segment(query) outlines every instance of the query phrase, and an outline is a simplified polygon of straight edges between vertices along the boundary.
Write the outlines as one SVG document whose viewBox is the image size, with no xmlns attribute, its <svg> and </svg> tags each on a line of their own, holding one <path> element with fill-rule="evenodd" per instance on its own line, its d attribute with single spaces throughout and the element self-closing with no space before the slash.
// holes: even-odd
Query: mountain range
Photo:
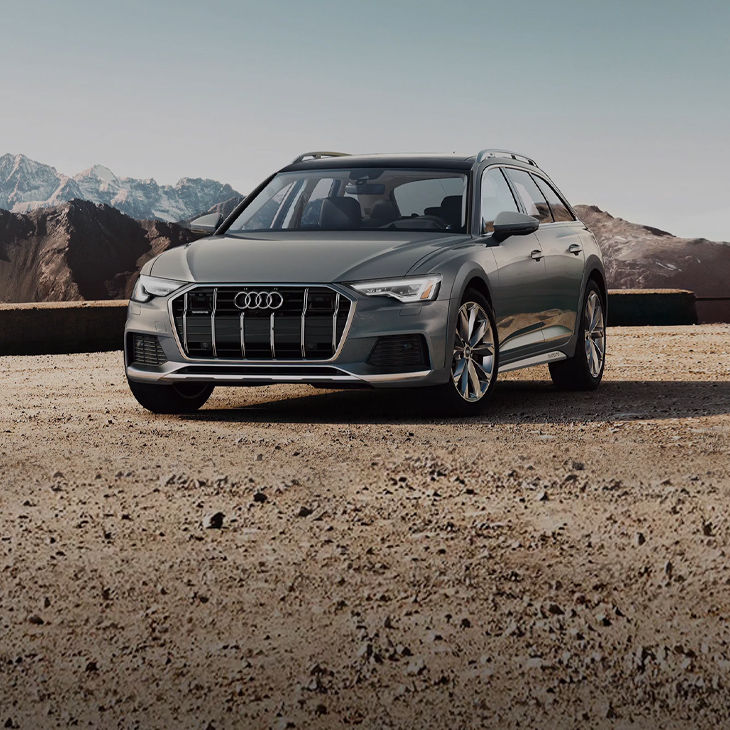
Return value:
<svg viewBox="0 0 730 730">
<path fill-rule="evenodd" d="M 133 218 L 165 221 L 169 222 L 190 219 L 229 199 L 240 198 L 241 194 L 229 185 L 208 179 L 184 177 L 174 185 L 160 185 L 153 179 L 139 179 L 117 176 L 103 165 L 96 165 L 73 176 L 60 173 L 53 167 L 30 159 L 24 155 L 3 154 L 0 158 L 0 208 L 18 213 L 26 213 L 36 209 L 54 207 L 75 199 L 81 199 L 110 206 Z"/>
<path fill-rule="evenodd" d="M 609 288 L 622 289 L 671 288 L 692 290 L 699 299 L 697 309 L 700 321 L 717 321 L 730 322 L 730 301 L 701 301 L 701 298 L 730 297 L 730 243 L 709 241 L 703 238 L 690 239 L 677 237 L 670 233 L 651 226 L 636 224 L 611 215 L 596 206 L 579 205 L 574 208 L 579 217 L 595 235 L 603 254 Z"/>
<path fill-rule="evenodd" d="M 23 215 L 0 210 L 0 301 L 20 302 L 113 299 L 128 298 L 138 271 L 147 260 L 170 247 L 187 243 L 194 237 L 190 230 L 172 223 L 146 220 L 138 221 L 107 205 L 78 200 L 74 200 L 56 207 L 39 209 Z"/>
<path fill-rule="evenodd" d="M 137 220 L 108 205 L 74 200 L 58 206 L 21 213 L 0 211 L 0 301 L 13 302 L 127 298 L 130 293 L 140 267 L 150 258 L 167 249 L 193 240 L 196 236 L 183 225 L 153 220 Z M 577 213 L 596 236 L 604 255 L 609 288 L 683 288 L 693 290 L 700 297 L 727 297 L 730 277 L 730 245 L 699 239 L 682 239 L 656 228 L 635 224 L 613 216 L 595 206 L 576 206 Z M 698 302 L 698 310 L 702 321 L 730 321 L 730 302 Z M 227 212 L 235 201 L 227 200 L 215 205 Z"/>
</svg>

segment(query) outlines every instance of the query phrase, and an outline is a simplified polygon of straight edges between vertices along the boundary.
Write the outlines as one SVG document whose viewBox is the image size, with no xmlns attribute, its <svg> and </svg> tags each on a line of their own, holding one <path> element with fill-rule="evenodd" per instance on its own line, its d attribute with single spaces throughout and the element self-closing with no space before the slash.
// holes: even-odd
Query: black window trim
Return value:
<svg viewBox="0 0 730 730">
<path fill-rule="evenodd" d="M 572 217 L 572 221 L 556 221 L 554 212 L 550 203 L 546 197 L 546 202 L 550 210 L 553 219 L 552 223 L 561 224 L 576 222 L 577 218 L 575 213 L 559 191 L 557 190 L 555 185 L 550 182 L 545 176 L 534 173 L 531 170 L 529 173 L 531 177 L 536 178 L 546 184 L 555 194 L 562 203 L 568 212 Z M 539 190 L 540 185 L 536 182 Z"/>
<path fill-rule="evenodd" d="M 540 227 L 551 225 L 563 225 L 580 222 L 573 208 L 567 201 L 557 187 L 542 170 L 535 172 L 520 166 L 502 163 L 487 164 L 482 171 L 482 175 L 488 169 L 497 168 L 518 170 L 538 177 L 550 185 L 573 217 L 573 221 L 555 221 L 552 213 L 552 209 L 547 200 L 545 201 L 554 220 L 539 223 Z M 528 214 L 508 175 L 502 172 L 518 205 L 520 212 Z M 479 228 L 481 216 L 481 209 L 479 209 L 479 219 L 475 223 Z M 481 203 L 481 179 L 480 177 L 479 198 L 479 206 Z"/>
</svg>

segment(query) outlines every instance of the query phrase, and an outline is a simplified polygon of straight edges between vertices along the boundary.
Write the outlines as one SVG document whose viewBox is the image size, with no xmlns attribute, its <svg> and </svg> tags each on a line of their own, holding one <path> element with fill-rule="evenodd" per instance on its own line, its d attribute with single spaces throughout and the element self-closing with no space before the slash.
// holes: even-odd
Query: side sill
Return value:
<svg viewBox="0 0 730 730">
<path fill-rule="evenodd" d="M 506 372 L 559 361 L 567 359 L 567 355 L 559 351 L 550 352 L 530 357 L 509 363 L 500 367 L 498 372 Z"/>
</svg>

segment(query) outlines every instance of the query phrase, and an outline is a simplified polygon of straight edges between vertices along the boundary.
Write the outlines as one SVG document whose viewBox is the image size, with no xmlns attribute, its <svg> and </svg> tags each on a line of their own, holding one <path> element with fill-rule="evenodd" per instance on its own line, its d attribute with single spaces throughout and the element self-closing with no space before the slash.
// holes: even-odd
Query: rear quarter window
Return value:
<svg viewBox="0 0 730 730">
<path fill-rule="evenodd" d="M 575 220 L 566 204 L 551 185 L 543 179 L 537 176 L 533 176 L 536 183 L 545 197 L 551 209 L 553 217 L 556 222 L 571 221 Z"/>
</svg>

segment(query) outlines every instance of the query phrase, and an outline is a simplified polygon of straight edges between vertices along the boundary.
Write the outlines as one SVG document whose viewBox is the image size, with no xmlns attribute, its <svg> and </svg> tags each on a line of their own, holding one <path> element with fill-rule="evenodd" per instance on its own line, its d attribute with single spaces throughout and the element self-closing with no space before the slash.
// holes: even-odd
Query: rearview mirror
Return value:
<svg viewBox="0 0 730 730">
<path fill-rule="evenodd" d="M 531 234 L 538 230 L 539 224 L 538 219 L 521 213 L 509 211 L 503 211 L 497 215 L 494 221 L 494 228 L 493 237 L 495 241 L 500 242 L 512 236 L 519 236 Z"/>
<path fill-rule="evenodd" d="M 222 216 L 218 213 L 214 212 L 197 217 L 190 222 L 190 228 L 192 232 L 209 234 L 215 232 L 222 220 Z"/>
</svg>

